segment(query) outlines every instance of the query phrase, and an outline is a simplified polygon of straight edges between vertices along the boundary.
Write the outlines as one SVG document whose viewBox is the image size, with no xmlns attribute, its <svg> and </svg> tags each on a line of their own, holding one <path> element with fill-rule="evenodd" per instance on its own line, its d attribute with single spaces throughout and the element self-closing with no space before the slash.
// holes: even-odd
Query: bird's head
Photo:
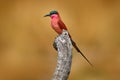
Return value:
<svg viewBox="0 0 120 80">
<path fill-rule="evenodd" d="M 46 17 L 51 16 L 49 17 L 55 16 L 59 16 L 59 13 L 58 12 L 54 10 L 55 11 L 50 11 L 50 13 L 45 15 L 44 17 Z"/>
</svg>

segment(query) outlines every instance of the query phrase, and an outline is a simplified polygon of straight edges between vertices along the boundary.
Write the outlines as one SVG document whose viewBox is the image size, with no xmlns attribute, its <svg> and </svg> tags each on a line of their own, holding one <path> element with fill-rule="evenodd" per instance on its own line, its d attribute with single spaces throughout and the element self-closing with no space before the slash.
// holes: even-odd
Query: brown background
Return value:
<svg viewBox="0 0 120 80">
<path fill-rule="evenodd" d="M 43 16 L 48 13 L 52 10 L 58 10 L 61 15 L 62 19 L 68 27 L 69 31 L 80 48 L 93 64 L 96 67 L 93 70 L 88 63 L 73 49 L 73 61 L 72 66 L 71 73 L 68 80 L 120 80 L 120 0 L 0 0 L 0 80 L 50 80 L 56 66 L 57 52 L 53 49 L 52 45 L 54 38 L 58 35 L 50 28 L 50 18 L 44 18 Z"/>
</svg>

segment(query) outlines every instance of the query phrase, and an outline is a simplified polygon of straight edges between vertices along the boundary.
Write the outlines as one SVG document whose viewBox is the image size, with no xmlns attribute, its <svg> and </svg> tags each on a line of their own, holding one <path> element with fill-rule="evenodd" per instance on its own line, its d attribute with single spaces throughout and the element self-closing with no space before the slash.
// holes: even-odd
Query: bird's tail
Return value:
<svg viewBox="0 0 120 80">
<path fill-rule="evenodd" d="M 90 65 L 93 66 L 92 64 L 86 57 L 80 50 L 77 46 L 75 42 L 71 39 L 72 44 L 73 46 L 77 51 L 78 52 L 79 52 Z"/>
</svg>

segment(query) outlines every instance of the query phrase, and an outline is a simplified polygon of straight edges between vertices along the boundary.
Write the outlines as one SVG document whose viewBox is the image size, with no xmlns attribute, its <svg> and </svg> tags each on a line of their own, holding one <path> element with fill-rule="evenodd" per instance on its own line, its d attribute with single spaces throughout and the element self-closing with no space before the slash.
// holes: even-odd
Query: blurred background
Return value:
<svg viewBox="0 0 120 80">
<path fill-rule="evenodd" d="M 52 29 L 50 25 L 50 18 L 44 18 L 43 16 L 48 13 L 52 10 L 57 10 L 60 14 L 62 19 L 67 26 L 74 40 L 77 44 L 81 50 L 86 56 L 93 64 L 95 68 L 93 70 L 91 67 L 75 49 L 73 49 L 73 59 L 71 71 L 69 78 L 69 80 L 120 80 L 120 0 L 58 0 L 49 0 L 51 1 L 45 0 L 0 0 L 0 80 L 50 80 L 54 72 L 56 66 L 57 60 L 57 53 L 52 46 L 54 39 L 57 35 Z"/>
</svg>

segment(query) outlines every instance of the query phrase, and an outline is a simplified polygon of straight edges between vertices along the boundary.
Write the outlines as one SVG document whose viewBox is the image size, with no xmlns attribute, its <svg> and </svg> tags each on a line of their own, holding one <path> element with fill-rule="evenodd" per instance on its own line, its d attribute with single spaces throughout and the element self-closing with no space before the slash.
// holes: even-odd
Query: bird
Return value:
<svg viewBox="0 0 120 80">
<path fill-rule="evenodd" d="M 54 10 L 53 10 L 49 12 L 50 13 L 43 16 L 46 17 L 50 17 L 51 19 L 51 26 L 55 31 L 56 32 L 60 35 L 60 33 L 61 35 L 63 30 L 67 30 L 68 31 L 67 27 L 66 26 L 62 20 L 58 11 Z M 92 64 L 87 58 L 80 50 L 76 44 L 73 40 L 69 32 L 68 33 L 70 38 L 73 46 L 77 51 L 78 52 L 79 52 L 86 61 L 92 66 L 94 66 Z"/>
</svg>

